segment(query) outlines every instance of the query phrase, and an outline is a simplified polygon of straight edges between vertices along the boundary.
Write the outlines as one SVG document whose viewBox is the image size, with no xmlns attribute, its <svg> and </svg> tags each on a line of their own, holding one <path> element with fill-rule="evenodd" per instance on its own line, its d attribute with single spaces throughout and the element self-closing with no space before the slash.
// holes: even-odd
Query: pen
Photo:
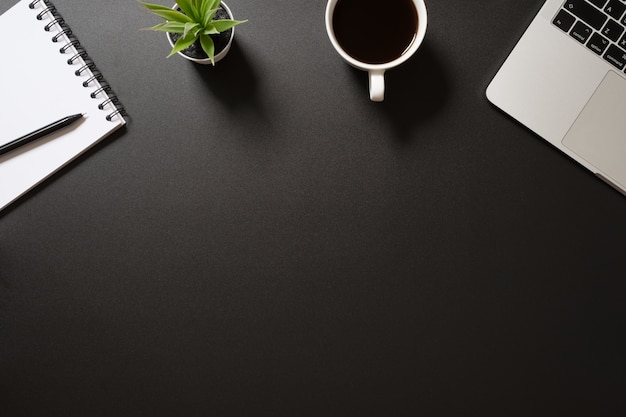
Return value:
<svg viewBox="0 0 626 417">
<path fill-rule="evenodd" d="M 0 155 L 4 154 L 33 141 L 67 126 L 82 118 L 85 114 L 73 114 L 75 115 L 67 116 L 19 138 L 0 146 Z"/>
</svg>

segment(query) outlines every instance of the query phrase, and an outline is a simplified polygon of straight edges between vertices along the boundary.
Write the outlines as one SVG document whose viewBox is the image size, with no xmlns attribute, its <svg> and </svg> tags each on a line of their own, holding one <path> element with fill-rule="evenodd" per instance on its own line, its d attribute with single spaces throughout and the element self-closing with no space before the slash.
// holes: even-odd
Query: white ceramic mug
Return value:
<svg viewBox="0 0 626 417">
<path fill-rule="evenodd" d="M 404 53 L 394 60 L 380 64 L 371 64 L 360 61 L 352 57 L 342 48 L 335 35 L 333 25 L 333 17 L 336 6 L 339 0 L 329 0 L 327 4 L 325 16 L 325 21 L 327 33 L 334 48 L 345 61 L 356 68 L 369 72 L 369 86 L 370 100 L 378 102 L 383 101 L 385 89 L 384 72 L 399 65 L 409 59 L 419 48 L 425 36 L 427 25 L 427 12 L 424 0 L 412 0 L 416 10 L 418 18 L 417 31 L 412 43 Z M 381 8 L 384 8 L 384 0 L 381 4 Z"/>
</svg>

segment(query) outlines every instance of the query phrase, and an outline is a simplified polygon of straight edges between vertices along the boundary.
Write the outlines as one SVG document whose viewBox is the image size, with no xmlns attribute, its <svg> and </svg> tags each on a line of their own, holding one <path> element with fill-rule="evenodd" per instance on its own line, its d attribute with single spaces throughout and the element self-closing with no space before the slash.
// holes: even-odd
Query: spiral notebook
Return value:
<svg viewBox="0 0 626 417">
<path fill-rule="evenodd" d="M 68 127 L 6 154 L 0 156 L 0 211 L 101 140 L 125 124 L 125 112 L 114 93 L 60 13 L 49 0 L 22 0 L 0 16 L 0 40 L 3 61 L 0 65 L 0 144 L 6 143 L 71 114 L 84 113 L 84 119 Z"/>
</svg>

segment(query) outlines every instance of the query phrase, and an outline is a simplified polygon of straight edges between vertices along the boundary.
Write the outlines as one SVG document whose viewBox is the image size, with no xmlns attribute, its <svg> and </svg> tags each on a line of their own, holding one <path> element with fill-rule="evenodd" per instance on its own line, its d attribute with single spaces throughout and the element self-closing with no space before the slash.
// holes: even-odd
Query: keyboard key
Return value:
<svg viewBox="0 0 626 417">
<path fill-rule="evenodd" d="M 610 18 L 602 30 L 602 34 L 611 40 L 615 42 L 618 40 L 624 31 L 624 27 L 615 21 Z"/>
<path fill-rule="evenodd" d="M 587 23 L 596 30 L 600 30 L 608 18 L 605 14 L 584 0 L 567 0 L 563 7 L 565 9 Z"/>
<path fill-rule="evenodd" d="M 618 20 L 620 19 L 626 10 L 626 4 L 625 4 L 618 0 L 610 0 L 606 7 L 604 8 L 605 12 L 615 19 Z"/>
<path fill-rule="evenodd" d="M 589 0 L 589 2 L 593 4 L 599 8 L 601 8 L 606 4 L 607 0 Z"/>
<path fill-rule="evenodd" d="M 587 47 L 600 56 L 604 52 L 610 43 L 610 41 L 599 34 L 598 33 L 594 33 L 587 44 Z"/>
<path fill-rule="evenodd" d="M 591 28 L 580 21 L 578 21 L 574 26 L 570 33 L 573 38 L 584 44 L 591 35 L 593 31 Z"/>
<path fill-rule="evenodd" d="M 610 45 L 607 51 L 604 55 L 604 59 L 616 67 L 621 70 L 625 68 L 626 64 L 626 51 L 623 50 L 614 45 Z"/>
<path fill-rule="evenodd" d="M 618 44 L 622 49 L 626 50 L 626 32 L 619 41 Z"/>
<path fill-rule="evenodd" d="M 560 10 L 556 16 L 553 20 L 553 24 L 561 29 L 566 32 L 568 32 L 576 20 L 574 16 L 564 10 Z"/>
</svg>

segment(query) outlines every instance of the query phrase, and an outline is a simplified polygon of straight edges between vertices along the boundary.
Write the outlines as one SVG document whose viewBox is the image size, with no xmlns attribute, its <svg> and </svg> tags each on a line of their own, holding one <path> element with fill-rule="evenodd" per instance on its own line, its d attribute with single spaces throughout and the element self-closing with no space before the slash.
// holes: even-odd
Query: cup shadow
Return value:
<svg viewBox="0 0 626 417">
<path fill-rule="evenodd" d="M 410 139 L 410 134 L 420 123 L 433 117 L 441 110 L 448 100 L 450 93 L 450 83 L 446 76 L 445 69 L 433 49 L 426 40 L 414 56 L 399 66 L 390 70 L 385 73 L 385 98 L 383 102 L 372 104 L 389 119 L 398 141 L 405 142 Z M 353 73 L 364 85 L 363 89 L 367 92 L 368 86 L 368 77 L 364 71 L 352 68 Z"/>
</svg>

